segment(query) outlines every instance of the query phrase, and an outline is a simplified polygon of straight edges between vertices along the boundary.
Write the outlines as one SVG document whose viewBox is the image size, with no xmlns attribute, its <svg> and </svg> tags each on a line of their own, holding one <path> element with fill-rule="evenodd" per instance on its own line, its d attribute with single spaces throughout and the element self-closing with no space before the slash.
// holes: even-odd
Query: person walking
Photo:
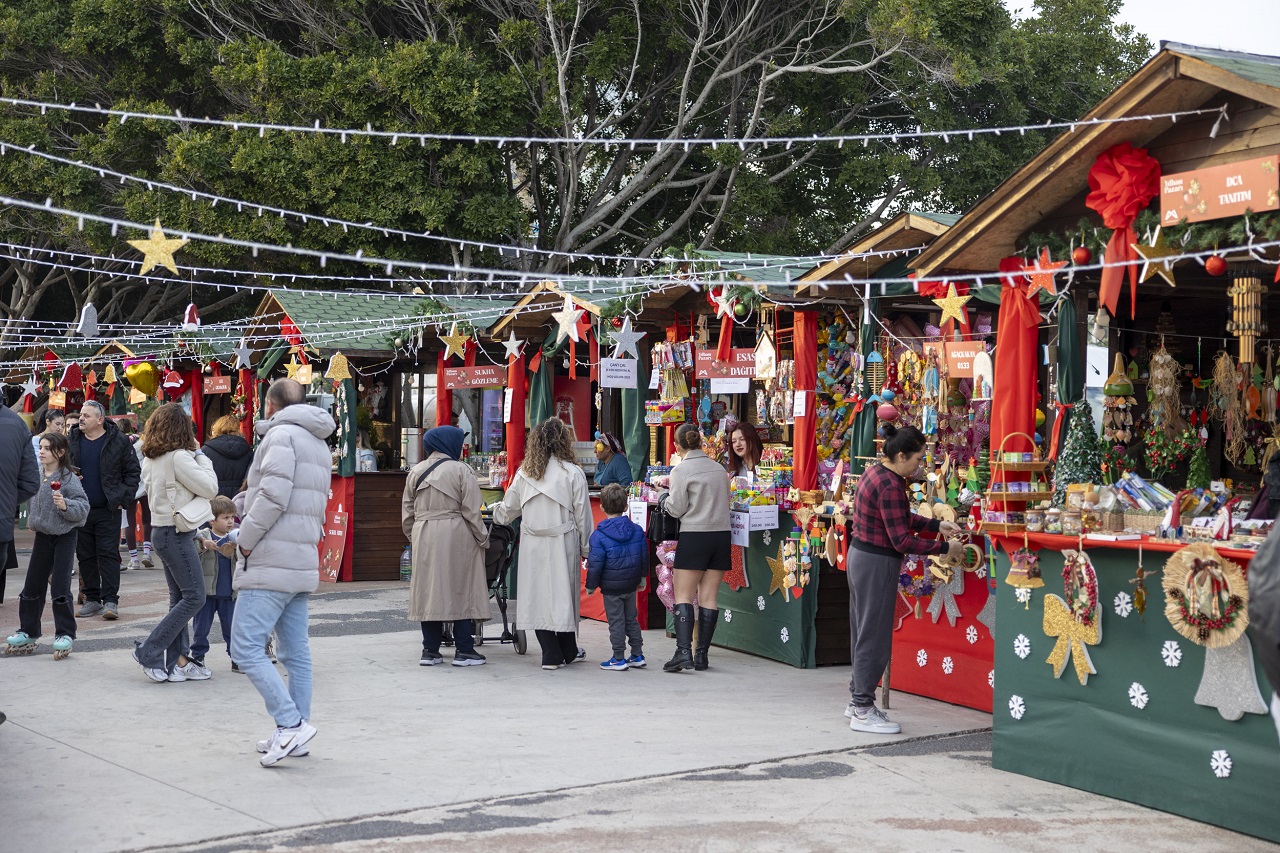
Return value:
<svg viewBox="0 0 1280 853">
<path fill-rule="evenodd" d="M 665 672 L 679 672 L 684 669 L 705 670 L 709 667 L 708 652 L 718 620 L 717 593 L 724 574 L 731 566 L 730 501 L 729 479 L 723 467 L 701 450 L 702 437 L 696 424 L 684 424 L 676 430 L 675 441 L 682 462 L 671 471 L 669 492 L 662 498 L 663 511 L 681 521 L 674 561 L 674 620 L 677 646 L 675 654 L 664 666 Z M 694 595 L 699 602 L 696 615 L 698 638 L 696 653 L 691 650 L 695 616 Z"/>
<path fill-rule="evenodd" d="M 188 623 L 203 607 L 206 597 L 202 567 L 195 543 L 196 529 L 214 518 L 209 501 L 216 495 L 216 482 L 211 463 L 199 449 L 191 419 L 179 403 L 167 403 L 152 413 L 146 423 L 141 443 L 143 455 L 142 479 L 152 506 L 153 532 L 156 550 L 163 563 L 171 609 L 144 641 L 135 644 L 134 657 L 148 678 L 155 682 L 209 679 L 211 671 L 190 658 Z"/>
<path fill-rule="evenodd" d="M 493 515 L 497 523 L 507 524 L 521 517 L 518 589 L 518 617 L 521 627 L 534 630 L 542 650 L 542 669 L 556 670 L 578 659 L 576 632 L 579 614 L 582 559 L 588 556 L 592 517 L 585 474 L 575 461 L 569 427 L 554 416 L 532 428 L 525 459 Z"/>
<path fill-rule="evenodd" d="M 485 563 L 488 535 L 481 516 L 481 493 L 472 467 L 460 461 L 465 433 L 454 426 L 440 426 L 427 431 L 423 438 L 424 459 L 408 473 L 402 503 L 402 527 L 412 546 L 413 570 L 410 586 L 408 619 L 422 623 L 423 649 L 419 665 L 432 666 L 444 663 L 440 648 L 445 622 L 452 622 L 455 643 L 454 666 L 484 665 L 486 658 L 474 650 L 474 634 L 490 618 Z"/>
<path fill-rule="evenodd" d="M 230 498 L 238 493 L 253 460 L 253 450 L 241 433 L 241 422 L 233 415 L 224 415 L 215 421 L 210 431 L 210 437 L 202 448 L 212 463 L 218 482 L 218 494 Z"/>
<path fill-rule="evenodd" d="M 239 561 L 232 581 L 237 597 L 231 644 L 232 658 L 258 691 L 277 726 L 270 737 L 257 743 L 261 765 L 269 768 L 288 756 L 304 755 L 318 730 L 311 725 L 312 665 L 308 634 L 308 603 L 319 582 L 319 549 L 331 478 L 331 456 L 326 440 L 337 428 L 330 414 L 306 403 L 304 386 L 291 379 L 278 379 L 269 386 L 264 403 L 264 418 L 254 425 L 261 442 L 246 477 L 248 486 L 238 539 Z M 265 652 L 266 643 L 274 630 L 277 655 L 289 673 L 288 689 Z"/>
<path fill-rule="evenodd" d="M 30 436 L 26 423 L 8 407 L 0 405 L 0 601 L 3 601 L 6 577 L 8 568 L 17 566 L 16 549 L 14 541 L 14 523 L 20 506 L 35 494 L 40 484 L 38 465 L 28 443 Z"/>
<path fill-rule="evenodd" d="M 72 466 L 78 469 L 90 506 L 88 517 L 78 533 L 77 554 L 86 601 L 76 615 L 83 618 L 101 613 L 104 619 L 113 620 L 118 618 L 121 561 L 119 548 L 121 509 L 133 499 L 140 481 L 141 469 L 133 448 L 125 435 L 107 419 L 105 408 L 95 400 L 83 404 L 77 425 L 70 428 L 68 437 Z"/>
<path fill-rule="evenodd" d="M 78 528 L 89 514 L 89 501 L 75 473 L 68 465 L 68 442 L 63 434 L 51 432 L 40 437 L 41 479 L 39 489 L 31 499 L 28 510 L 28 527 L 36 532 L 25 582 L 19 597 L 20 630 L 7 638 L 6 654 L 33 652 L 41 633 L 41 623 L 47 593 L 51 588 L 55 633 L 53 647 L 55 661 L 70 655 L 76 632 L 71 582 Z"/>
<path fill-rule="evenodd" d="M 928 531 L 950 536 L 960 533 L 958 524 L 923 518 L 911 512 L 907 496 L 907 479 L 917 476 L 925 453 L 925 438 L 917 428 L 886 425 L 880 430 L 884 440 L 881 460 L 867 469 L 858 482 L 849 527 L 848 575 L 852 665 L 851 700 L 845 711 L 853 731 L 882 734 L 897 734 L 902 728 L 874 704 L 874 692 L 890 659 L 896 596 L 903 558 L 907 554 L 945 554 L 957 560 L 962 554 L 960 542 L 925 540 L 916 534 Z"/>
</svg>

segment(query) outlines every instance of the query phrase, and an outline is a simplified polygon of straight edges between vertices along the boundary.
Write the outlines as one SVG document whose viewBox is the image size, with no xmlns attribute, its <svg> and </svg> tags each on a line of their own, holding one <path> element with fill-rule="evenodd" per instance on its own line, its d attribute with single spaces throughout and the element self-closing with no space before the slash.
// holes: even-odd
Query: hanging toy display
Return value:
<svg viewBox="0 0 1280 853">
<path fill-rule="evenodd" d="M 1090 675 L 1097 674 L 1087 647 L 1100 644 L 1102 636 L 1101 611 L 1099 600 L 1097 574 L 1088 556 L 1082 551 L 1067 550 L 1063 552 L 1065 560 L 1063 574 L 1065 599 L 1054 594 L 1045 594 L 1043 628 L 1047 636 L 1057 640 L 1046 662 L 1053 666 L 1055 679 L 1062 676 L 1069 659 L 1081 686 L 1086 685 Z"/>
<path fill-rule="evenodd" d="M 1133 383 L 1127 374 L 1122 354 L 1116 353 L 1113 371 L 1107 380 L 1103 390 L 1104 396 L 1103 435 L 1107 441 L 1117 444 L 1128 444 L 1132 437 L 1133 418 L 1132 407 L 1136 402 Z"/>
</svg>

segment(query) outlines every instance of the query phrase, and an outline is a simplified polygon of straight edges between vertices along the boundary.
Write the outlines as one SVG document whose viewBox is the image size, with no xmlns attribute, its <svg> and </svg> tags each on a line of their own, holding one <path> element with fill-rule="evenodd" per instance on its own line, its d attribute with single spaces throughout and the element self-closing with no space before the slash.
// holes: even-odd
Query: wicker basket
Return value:
<svg viewBox="0 0 1280 853">
<path fill-rule="evenodd" d="M 1123 511 L 1123 529 L 1146 535 L 1155 535 L 1158 531 L 1164 513 L 1159 513 L 1131 510 Z"/>
<path fill-rule="evenodd" d="M 1119 533 L 1124 531 L 1126 526 L 1126 520 L 1124 511 L 1116 509 L 1102 514 L 1102 529 L 1107 532 Z"/>
</svg>

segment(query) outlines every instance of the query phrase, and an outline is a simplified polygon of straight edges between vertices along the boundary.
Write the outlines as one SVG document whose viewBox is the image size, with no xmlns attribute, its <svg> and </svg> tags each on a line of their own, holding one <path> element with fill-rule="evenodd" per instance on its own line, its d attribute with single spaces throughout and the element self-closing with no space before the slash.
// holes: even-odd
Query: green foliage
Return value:
<svg viewBox="0 0 1280 853">
<path fill-rule="evenodd" d="M 1061 505 L 1065 499 L 1066 490 L 1069 485 L 1077 483 L 1099 484 L 1103 482 L 1102 462 L 1103 454 L 1090 406 L 1086 403 L 1073 406 L 1066 437 L 1054 469 L 1054 505 Z"/>
<path fill-rule="evenodd" d="M 1198 446 L 1191 457 L 1186 485 L 1186 489 L 1208 489 L 1211 479 L 1207 454 L 1203 446 Z"/>
</svg>

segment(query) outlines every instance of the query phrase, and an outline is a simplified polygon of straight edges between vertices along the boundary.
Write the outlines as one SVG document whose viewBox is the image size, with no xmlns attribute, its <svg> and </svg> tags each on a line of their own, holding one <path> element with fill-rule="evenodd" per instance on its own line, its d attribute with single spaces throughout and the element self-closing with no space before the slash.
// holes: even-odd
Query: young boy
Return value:
<svg viewBox="0 0 1280 853">
<path fill-rule="evenodd" d="M 209 527 L 198 530 L 197 537 L 206 588 L 206 602 L 193 620 L 193 637 L 190 656 L 203 667 L 204 658 L 209 649 L 209 635 L 216 612 L 224 641 L 230 655 L 231 628 L 234 610 L 234 593 L 232 587 L 232 577 L 238 530 L 233 529 L 236 517 L 236 509 L 232 500 L 224 496 L 217 496 L 211 502 L 214 518 Z M 239 671 L 233 661 L 231 670 Z"/>
<path fill-rule="evenodd" d="M 615 482 L 601 491 L 601 506 L 608 517 L 597 526 L 590 539 L 587 576 L 585 586 L 589 594 L 599 587 L 603 596 L 612 647 L 612 658 L 599 664 L 602 669 L 621 671 L 633 667 L 642 668 L 647 665 L 642 653 L 642 637 L 637 617 L 636 591 L 646 585 L 648 570 L 648 549 L 644 531 L 624 515 L 627 507 L 627 491 Z M 629 640 L 632 655 L 626 658 L 624 642 Z"/>
</svg>

